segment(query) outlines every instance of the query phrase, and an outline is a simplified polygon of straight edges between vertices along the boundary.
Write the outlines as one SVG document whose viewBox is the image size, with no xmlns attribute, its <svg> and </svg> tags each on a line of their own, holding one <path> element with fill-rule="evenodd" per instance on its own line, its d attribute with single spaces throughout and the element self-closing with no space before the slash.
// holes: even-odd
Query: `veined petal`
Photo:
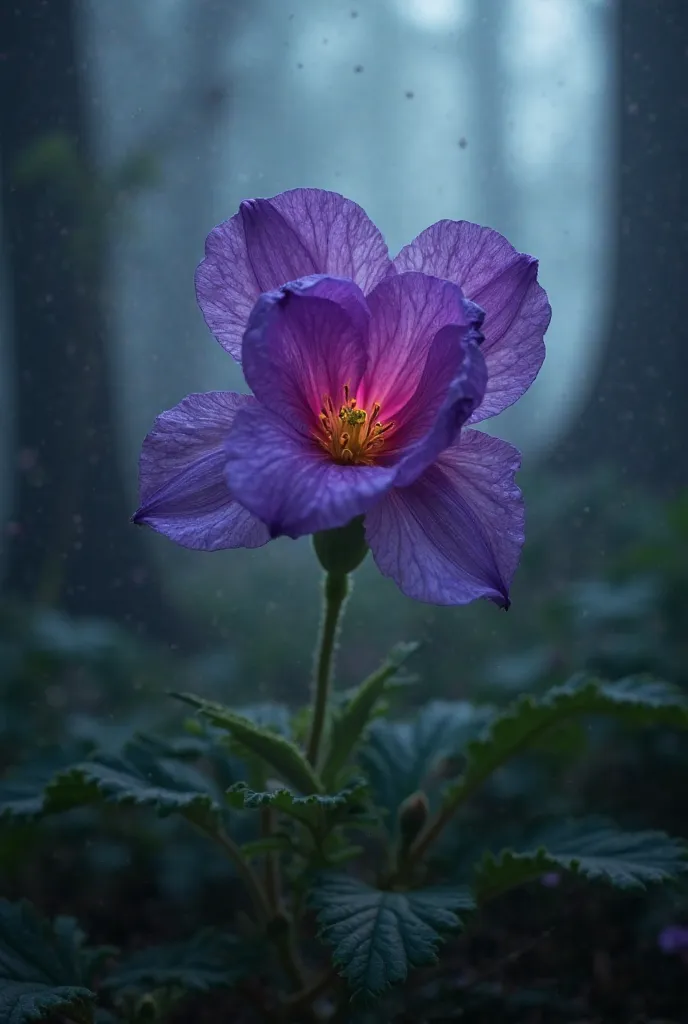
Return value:
<svg viewBox="0 0 688 1024">
<path fill-rule="evenodd" d="M 409 487 L 391 491 L 365 516 L 366 538 L 380 571 L 393 578 L 404 593 L 414 599 L 441 605 L 466 604 L 478 598 L 488 598 L 503 608 L 509 605 L 509 586 L 518 563 L 524 538 L 524 509 L 520 490 L 515 483 L 514 476 L 520 465 L 520 453 L 508 443 L 478 431 L 466 430 L 456 443 L 442 453 L 434 464 Z"/>
<path fill-rule="evenodd" d="M 361 388 L 361 403 L 368 406 L 378 402 L 382 408 L 382 419 L 395 419 L 399 411 L 411 401 L 421 381 L 435 336 L 444 326 L 453 325 L 472 331 L 476 340 L 480 338 L 478 330 L 482 317 L 481 311 L 466 301 L 460 288 L 453 283 L 420 273 L 405 273 L 382 281 L 367 298 L 371 316 L 368 339 L 368 366 Z"/>
<path fill-rule="evenodd" d="M 441 452 L 454 442 L 461 428 L 469 419 L 482 400 L 487 382 L 487 372 L 484 360 L 471 328 L 451 325 L 441 329 L 433 339 L 422 377 L 414 394 L 407 404 L 396 416 L 400 426 L 390 438 L 391 445 L 402 451 L 397 466 L 396 487 L 404 487 L 412 483 L 436 458 Z"/>
<path fill-rule="evenodd" d="M 470 422 L 476 422 L 497 414 L 512 404 L 525 393 L 537 375 L 545 356 L 544 336 L 550 322 L 551 312 L 546 293 L 537 282 L 538 263 L 534 258 L 520 253 L 497 231 L 468 222 L 444 220 L 429 227 L 399 253 L 394 262 L 399 273 L 415 270 L 460 284 L 465 295 L 485 310 L 483 354 L 488 368 L 488 383 L 484 400 Z"/>
<path fill-rule="evenodd" d="M 253 397 L 227 392 L 188 395 L 181 403 L 157 417 L 153 428 L 144 440 L 139 465 L 140 506 L 133 518 L 134 522 L 147 525 L 185 547 L 207 550 L 242 547 L 254 548 L 265 544 L 270 538 L 267 528 L 233 498 L 224 476 L 226 462 L 225 443 L 238 410 L 255 404 Z"/>
<path fill-rule="evenodd" d="M 226 479 L 233 494 L 268 526 L 271 536 L 286 535 L 293 538 L 341 526 L 368 510 L 392 486 L 396 470 L 379 466 L 339 465 L 332 461 L 313 440 L 300 433 L 283 418 L 256 403 L 242 411 L 236 420 L 226 444 L 227 459 Z"/>
<path fill-rule="evenodd" d="M 214 229 L 207 238 L 205 256 L 196 273 L 196 287 L 198 302 L 208 326 L 222 346 L 237 359 L 241 360 L 241 340 L 252 309 L 261 292 L 270 291 L 290 281 L 313 274 L 328 274 L 351 279 L 366 293 L 394 270 L 382 235 L 360 206 L 336 193 L 315 189 L 295 189 L 268 199 L 249 200 L 241 204 L 240 212 Z"/>
<path fill-rule="evenodd" d="M 353 282 L 344 279 L 312 276 L 261 296 L 251 314 L 243 345 L 243 368 L 247 382 L 262 405 L 285 419 L 293 428 L 310 437 L 318 423 L 318 417 L 326 394 L 336 402 L 341 399 L 343 385 L 348 384 L 355 393 L 366 365 L 365 332 L 369 313 L 362 292 Z"/>
</svg>

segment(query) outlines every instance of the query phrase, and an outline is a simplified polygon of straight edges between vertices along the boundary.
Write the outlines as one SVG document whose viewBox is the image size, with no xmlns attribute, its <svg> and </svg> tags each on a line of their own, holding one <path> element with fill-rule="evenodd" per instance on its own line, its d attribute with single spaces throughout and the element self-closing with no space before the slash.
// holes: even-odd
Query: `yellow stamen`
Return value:
<svg viewBox="0 0 688 1024">
<path fill-rule="evenodd" d="M 323 396 L 323 404 L 319 417 L 319 427 L 315 434 L 320 445 L 328 452 L 335 462 L 346 464 L 370 465 L 379 454 L 385 443 L 385 435 L 396 426 L 392 421 L 384 424 L 378 420 L 381 409 L 379 402 L 373 404 L 369 414 L 366 409 L 358 407 L 356 397 L 351 397 L 349 384 L 343 386 L 344 402 L 337 411 L 330 395 Z"/>
</svg>

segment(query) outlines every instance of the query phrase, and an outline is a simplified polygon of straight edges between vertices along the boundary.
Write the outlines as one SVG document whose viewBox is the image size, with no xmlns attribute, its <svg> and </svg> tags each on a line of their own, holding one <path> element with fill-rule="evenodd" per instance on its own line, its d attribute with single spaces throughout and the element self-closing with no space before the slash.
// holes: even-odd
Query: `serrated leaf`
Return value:
<svg viewBox="0 0 688 1024">
<path fill-rule="evenodd" d="M 196 708 L 198 712 L 214 724 L 227 732 L 238 742 L 259 758 L 302 793 L 308 795 L 322 791 L 322 785 L 317 775 L 305 757 L 294 744 L 284 737 L 257 724 L 248 718 L 237 714 L 221 704 L 203 699 L 187 693 L 177 694 L 172 695 Z"/>
<path fill-rule="evenodd" d="M 360 753 L 359 759 L 365 775 L 371 780 L 376 802 L 393 815 L 404 799 L 422 788 L 430 797 L 444 779 L 439 767 L 448 759 L 461 755 L 468 741 L 480 732 L 487 720 L 494 716 L 493 709 L 474 705 L 464 701 L 433 701 L 419 709 L 412 721 L 376 720 L 371 724 L 367 740 Z"/>
<path fill-rule="evenodd" d="M 680 728 L 688 728 L 688 703 L 678 690 L 664 683 L 634 678 L 608 683 L 586 677 L 576 677 L 569 682 L 551 689 L 543 697 L 524 696 L 492 719 L 481 736 L 469 743 L 466 749 L 467 760 L 463 776 L 445 791 L 445 802 L 457 806 L 466 799 L 498 768 L 510 758 L 533 746 L 547 730 L 574 715 L 609 715 L 637 725 L 665 725 Z"/>
<path fill-rule="evenodd" d="M 59 812 L 88 804 L 102 802 L 153 807 L 162 817 L 177 812 L 196 822 L 206 824 L 220 814 L 220 807 L 212 782 L 192 767 L 177 760 L 157 757 L 154 750 L 145 745 L 134 743 L 127 745 L 122 756 L 101 756 L 58 772 L 48 785 L 45 792 L 45 809 L 47 813 Z"/>
<path fill-rule="evenodd" d="M 93 1021 L 95 994 L 84 985 L 79 953 L 81 934 L 75 927 L 68 927 L 65 918 L 53 925 L 41 918 L 32 906 L 25 901 L 14 904 L 0 899 L 0 1020 L 9 1024 L 23 1024 L 60 1014 L 79 1024 L 89 1024 Z"/>
<path fill-rule="evenodd" d="M 416 643 L 397 644 L 376 672 L 369 676 L 353 694 L 345 705 L 335 711 L 332 717 L 326 754 L 321 774 L 326 786 L 335 784 L 337 777 L 347 762 L 374 714 L 378 704 L 385 694 L 391 681 L 404 663 L 420 646 Z"/>
<path fill-rule="evenodd" d="M 287 706 L 273 701 L 264 701 L 241 706 L 235 710 L 242 718 L 248 719 L 256 725 L 288 738 L 291 734 L 290 728 L 291 714 Z"/>
<path fill-rule="evenodd" d="M 119 963 L 103 982 L 103 988 L 120 992 L 177 987 L 186 991 L 207 991 L 211 989 L 230 987 L 256 967 L 245 943 L 240 943 L 235 936 L 222 933 L 214 929 L 205 929 L 187 941 L 149 947 L 134 953 Z"/>
<path fill-rule="evenodd" d="M 44 812 L 44 790 L 57 771 L 88 755 L 91 749 L 83 744 L 69 744 L 68 749 L 60 748 L 50 748 L 42 752 L 36 760 L 20 766 L 4 779 L 0 780 L 0 821 L 9 822 L 29 822 L 42 816 Z"/>
<path fill-rule="evenodd" d="M 561 827 L 550 834 L 548 845 L 521 851 L 506 849 L 497 854 L 487 853 L 475 871 L 475 888 L 478 899 L 482 901 L 492 898 L 512 888 L 539 878 L 546 873 L 561 870 L 593 880 L 599 880 L 623 889 L 644 889 L 649 885 L 670 881 L 688 868 L 688 851 L 685 844 L 657 831 L 625 832 L 606 825 L 587 829 L 584 822 Z"/>
<path fill-rule="evenodd" d="M 333 962 L 352 987 L 355 996 L 377 996 L 392 984 L 405 980 L 409 969 L 436 962 L 437 948 L 446 933 L 461 928 L 458 911 L 473 909 L 474 903 L 468 890 L 443 887 L 403 892 L 384 891 L 375 889 L 352 877 L 345 875 L 325 875 L 311 894 L 310 902 L 318 911 L 319 937 L 333 949 Z"/>
<path fill-rule="evenodd" d="M 44 803 L 43 788 L 49 779 L 11 778 L 2 781 L 0 785 L 0 821 L 32 821 L 42 816 Z"/>
<path fill-rule="evenodd" d="M 256 792 L 242 782 L 234 784 L 226 793 L 226 798 L 230 806 L 239 809 L 255 809 L 268 806 L 301 822 L 314 832 L 322 834 L 327 831 L 336 823 L 343 823 L 346 819 L 347 810 L 359 808 L 367 793 L 367 783 L 360 781 L 356 781 L 346 788 L 335 794 L 311 794 L 307 796 L 300 796 L 285 788 L 281 788 L 264 792 Z"/>
</svg>

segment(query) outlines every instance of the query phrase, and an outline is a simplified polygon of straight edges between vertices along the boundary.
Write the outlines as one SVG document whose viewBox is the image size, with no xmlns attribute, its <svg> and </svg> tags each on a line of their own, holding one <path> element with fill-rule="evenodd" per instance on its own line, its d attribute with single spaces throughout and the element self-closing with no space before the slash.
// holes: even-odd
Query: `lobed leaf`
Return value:
<svg viewBox="0 0 688 1024">
<path fill-rule="evenodd" d="M 492 719 L 481 735 L 466 746 L 466 765 L 462 776 L 445 790 L 444 799 L 447 804 L 457 806 L 466 799 L 499 767 L 510 758 L 533 746 L 545 731 L 574 715 L 609 715 L 637 725 L 664 725 L 679 728 L 688 728 L 688 702 L 679 691 L 665 683 L 639 678 L 631 678 L 611 683 L 583 676 L 551 689 L 542 697 L 524 696 Z"/>
<path fill-rule="evenodd" d="M 88 756 L 90 749 L 83 744 L 68 744 L 66 748 L 50 748 L 42 752 L 35 760 L 17 767 L 10 774 L 0 781 L 0 822 L 29 822 L 42 817 L 45 812 L 45 801 L 44 792 L 47 785 L 57 772 Z"/>
<path fill-rule="evenodd" d="M 413 793 L 422 788 L 433 799 L 444 780 L 443 767 L 453 758 L 461 755 L 470 739 L 477 735 L 494 713 L 492 708 L 473 705 L 465 701 L 432 701 L 418 710 L 412 721 L 393 721 L 382 719 L 373 722 L 359 758 L 365 774 L 370 780 L 377 803 L 393 814 L 404 800 Z"/>
<path fill-rule="evenodd" d="M 236 741 L 268 765 L 301 793 L 308 795 L 322 791 L 322 785 L 317 775 L 303 754 L 290 740 L 232 711 L 224 705 L 188 694 L 174 693 L 176 698 L 192 706 L 213 724 L 226 731 Z"/>
<path fill-rule="evenodd" d="M 310 902 L 318 911 L 319 937 L 333 948 L 333 963 L 347 979 L 356 996 L 377 996 L 392 984 L 406 980 L 409 969 L 436 962 L 437 949 L 445 934 L 461 927 L 458 911 L 474 909 L 473 898 L 467 889 L 441 887 L 401 892 L 378 890 L 348 875 L 325 875 L 311 894 Z"/>
<path fill-rule="evenodd" d="M 177 812 L 200 824 L 206 824 L 220 815 L 220 805 L 212 782 L 194 768 L 180 761 L 157 756 L 155 748 L 133 743 L 127 746 L 121 756 L 101 756 L 58 772 L 45 788 L 45 809 L 47 813 L 64 811 L 83 805 L 102 802 L 153 807 L 162 817 Z"/>
<path fill-rule="evenodd" d="M 103 983 L 103 987 L 117 992 L 146 990 L 152 988 L 178 988 L 188 991 L 204 992 L 216 988 L 230 987 L 235 984 L 250 971 L 253 964 L 245 946 L 234 936 L 209 928 L 202 931 L 187 941 L 149 947 L 131 954 L 116 966 Z"/>
<path fill-rule="evenodd" d="M 285 788 L 281 788 L 265 792 L 256 792 L 243 782 L 236 783 L 225 793 L 229 805 L 238 809 L 254 809 L 268 806 L 299 821 L 315 833 L 324 834 L 336 824 L 344 824 L 347 818 L 347 812 L 354 813 L 359 810 L 367 794 L 367 784 L 363 781 L 357 780 L 348 787 L 335 794 L 311 794 L 307 796 L 300 796 Z"/>
<path fill-rule="evenodd" d="M 374 714 L 379 703 L 387 692 L 390 681 L 394 678 L 404 663 L 420 646 L 416 643 L 403 643 L 395 646 L 387 658 L 377 670 L 366 679 L 345 704 L 333 713 L 325 758 L 321 774 L 326 786 L 333 785 L 347 762 Z"/>
<path fill-rule="evenodd" d="M 53 924 L 41 918 L 30 904 L 24 901 L 14 904 L 0 899 L 0 1020 L 9 1024 L 23 1024 L 60 1014 L 79 1024 L 89 1024 L 93 1021 L 95 994 L 83 984 L 83 972 L 80 960 L 81 933 L 69 919 L 60 919 Z"/>
<path fill-rule="evenodd" d="M 0 783 L 0 822 L 27 822 L 35 820 L 41 817 L 44 811 L 44 786 L 49 780 L 49 776 L 45 778 L 37 776 L 33 778 L 27 777 L 7 778 Z"/>
<path fill-rule="evenodd" d="M 645 889 L 648 885 L 671 881 L 688 868 L 688 849 L 685 844 L 658 831 L 625 832 L 606 825 L 589 827 L 583 822 L 573 826 L 566 824 L 550 834 L 548 845 L 521 851 L 506 848 L 497 854 L 486 853 L 475 869 L 474 884 L 477 899 L 482 902 L 515 887 L 537 879 L 549 872 L 564 871 L 592 880 L 600 880 L 621 889 Z"/>
</svg>

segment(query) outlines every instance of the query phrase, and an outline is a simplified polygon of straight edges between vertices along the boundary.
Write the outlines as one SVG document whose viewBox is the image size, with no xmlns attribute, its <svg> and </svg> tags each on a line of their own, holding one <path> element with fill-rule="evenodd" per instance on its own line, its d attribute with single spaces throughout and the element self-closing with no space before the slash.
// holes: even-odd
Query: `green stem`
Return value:
<svg viewBox="0 0 688 1024">
<path fill-rule="evenodd" d="M 301 963 L 300 956 L 295 939 L 292 921 L 284 921 L 285 927 L 280 928 L 274 939 L 281 963 L 287 977 L 293 989 L 300 991 L 305 984 L 303 967 Z"/>
<path fill-rule="evenodd" d="M 340 617 L 349 589 L 349 577 L 345 574 L 328 572 L 325 577 L 323 590 L 324 598 L 324 612 L 317 660 L 315 670 L 315 686 L 313 715 L 307 751 L 308 760 L 316 768 L 326 721 L 330 682 L 332 673 L 332 664 Z"/>
<path fill-rule="evenodd" d="M 429 848 L 438 838 L 453 816 L 455 808 L 451 805 L 442 809 L 431 822 L 408 852 L 404 862 L 408 866 L 418 863 L 423 857 Z"/>
<path fill-rule="evenodd" d="M 222 848 L 234 866 L 252 901 L 258 922 L 267 929 L 278 955 L 283 968 L 293 988 L 298 991 L 304 988 L 304 975 L 295 938 L 292 922 L 275 907 L 271 906 L 270 898 L 253 868 L 247 860 L 236 842 L 222 829 L 213 830 L 200 828 L 205 834 L 211 836 Z"/>
<path fill-rule="evenodd" d="M 482 778 L 460 787 L 456 792 L 451 800 L 441 808 L 409 849 L 402 866 L 406 869 L 420 862 L 428 850 L 436 841 L 447 826 L 451 821 L 458 810 L 473 794 L 477 790 L 484 780 Z"/>
<path fill-rule="evenodd" d="M 283 1004 L 292 1014 L 310 1006 L 317 998 L 325 993 L 337 979 L 337 975 L 336 971 L 333 967 L 327 969 L 314 981 L 307 987 L 301 989 L 285 999 Z"/>
<path fill-rule="evenodd" d="M 214 830 L 201 828 L 204 834 L 214 839 L 221 847 L 234 866 L 240 879 L 244 885 L 254 907 L 258 922 L 264 926 L 272 919 L 272 911 L 263 887 L 255 871 L 245 857 L 237 843 L 222 829 Z"/>
<path fill-rule="evenodd" d="M 417 864 L 438 838 L 460 808 L 469 801 L 500 764 L 497 763 L 457 785 L 450 800 L 442 807 L 411 847 L 405 860 L 407 866 Z M 523 736 L 518 744 L 514 744 L 508 754 L 509 759 L 531 746 L 535 738 L 546 731 L 551 725 L 551 721 L 543 721 L 540 725 Z"/>
<path fill-rule="evenodd" d="M 265 879 L 265 893 L 272 912 L 276 914 L 280 910 L 281 895 L 280 865 L 278 855 L 273 852 L 268 852 L 265 857 L 264 873 Z M 269 838 L 274 833 L 274 812 L 270 806 L 261 808 L 261 833 L 264 838 Z"/>
</svg>

